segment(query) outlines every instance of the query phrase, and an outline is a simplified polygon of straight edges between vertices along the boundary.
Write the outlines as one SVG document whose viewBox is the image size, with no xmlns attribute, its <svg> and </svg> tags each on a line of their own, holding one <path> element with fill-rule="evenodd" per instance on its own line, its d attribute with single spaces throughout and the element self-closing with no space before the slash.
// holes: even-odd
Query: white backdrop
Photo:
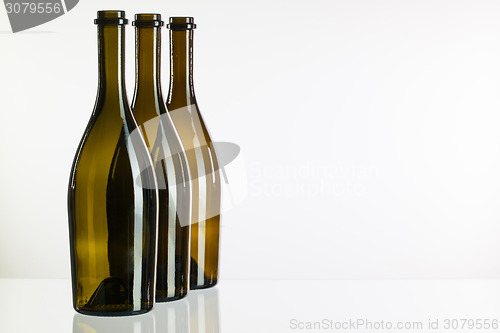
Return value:
<svg viewBox="0 0 500 333">
<path fill-rule="evenodd" d="M 163 16 L 188 15 L 195 17 L 195 85 L 200 108 L 215 140 L 235 142 L 242 147 L 250 192 L 243 203 L 223 215 L 221 269 L 223 279 L 432 278 L 500 278 L 500 22 L 500 2 L 495 0 L 333 1 L 296 1 L 266 0 L 238 1 L 114 1 L 82 0 L 72 11 L 56 20 L 22 33 L 11 34 L 5 10 L 0 7 L 0 277 L 70 277 L 66 204 L 67 184 L 74 153 L 91 113 L 97 89 L 96 27 L 92 23 L 98 9 L 124 9 L 130 20 L 135 12 L 160 12 Z M 127 90 L 132 98 L 134 74 L 133 28 L 127 27 Z M 163 88 L 168 89 L 167 42 L 163 46 Z"/>
</svg>

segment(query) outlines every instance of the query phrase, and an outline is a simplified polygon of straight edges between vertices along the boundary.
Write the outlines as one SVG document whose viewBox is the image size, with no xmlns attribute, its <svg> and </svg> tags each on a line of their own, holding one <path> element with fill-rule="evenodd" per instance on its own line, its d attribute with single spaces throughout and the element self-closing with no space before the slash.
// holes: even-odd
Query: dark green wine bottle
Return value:
<svg viewBox="0 0 500 333">
<path fill-rule="evenodd" d="M 143 134 L 153 161 L 153 165 L 156 172 L 159 190 L 158 258 L 157 263 L 156 300 L 160 302 L 175 300 L 183 297 L 187 294 L 189 286 L 189 256 L 191 209 L 191 185 L 189 181 L 189 168 L 185 152 L 165 106 L 162 94 L 160 78 L 160 70 L 161 28 L 163 24 L 160 14 L 137 14 L 133 23 L 136 28 L 136 82 L 134 96 L 132 104 L 132 111 L 137 123 Z"/>
<path fill-rule="evenodd" d="M 124 81 L 124 32 L 127 21 L 124 11 L 98 11 L 96 22 L 98 30 L 99 87 L 95 107 L 76 153 L 71 172 L 68 195 L 68 207 L 73 297 L 75 311 L 85 314 L 111 316 L 145 313 L 154 306 L 154 298 L 157 232 L 158 196 L 156 180 L 148 150 L 132 115 L 127 99 Z"/>
<path fill-rule="evenodd" d="M 170 58 L 171 62 L 170 75 L 170 87 L 167 102 L 167 108 L 180 137 L 186 151 L 192 179 L 192 199 L 191 258 L 190 285 L 191 289 L 209 288 L 217 283 L 218 273 L 220 216 L 221 198 L 221 189 L 219 169 L 217 158 L 209 133 L 198 108 L 194 92 L 193 81 L 193 30 L 196 26 L 192 17 L 171 17 L 169 21 L 170 37 Z"/>
</svg>

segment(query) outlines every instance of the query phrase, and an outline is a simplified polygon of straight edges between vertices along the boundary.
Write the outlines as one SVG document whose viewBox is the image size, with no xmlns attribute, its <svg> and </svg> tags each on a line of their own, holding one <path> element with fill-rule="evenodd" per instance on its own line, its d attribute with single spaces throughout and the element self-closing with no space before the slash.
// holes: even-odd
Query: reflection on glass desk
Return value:
<svg viewBox="0 0 500 333">
<path fill-rule="evenodd" d="M 500 321 L 500 280 L 223 280 L 213 289 L 191 291 L 186 298 L 174 302 L 157 304 L 151 312 L 136 316 L 108 318 L 88 316 L 76 314 L 72 307 L 71 282 L 67 279 L 0 279 L 0 333 L 118 333 L 144 333 L 148 332 L 163 333 L 275 333 L 298 332 L 353 332 L 362 330 L 336 330 L 336 325 L 364 320 L 376 323 L 421 323 L 423 329 L 417 332 L 444 332 L 447 321 L 465 319 L 477 326 Z M 318 323 L 327 323 L 332 330 L 305 330 L 300 327 Z M 498 329 L 482 329 L 481 332 L 498 332 Z M 403 332 L 394 329 L 376 332 Z M 439 322 L 439 331 L 433 328 Z M 447 330 L 451 333 L 464 330 Z"/>
<path fill-rule="evenodd" d="M 167 333 L 220 333 L 219 294 L 217 287 L 209 289 L 191 291 L 188 296 L 178 301 L 163 303 L 157 303 L 154 309 L 146 314 L 133 316 L 121 317 L 102 317 L 88 316 L 76 313 L 73 318 L 73 333 Z"/>
</svg>

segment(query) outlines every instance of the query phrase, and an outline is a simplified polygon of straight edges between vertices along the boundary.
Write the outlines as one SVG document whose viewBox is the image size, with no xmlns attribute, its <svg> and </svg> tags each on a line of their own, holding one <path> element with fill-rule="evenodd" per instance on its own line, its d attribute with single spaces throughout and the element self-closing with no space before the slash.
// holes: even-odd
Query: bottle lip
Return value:
<svg viewBox="0 0 500 333">
<path fill-rule="evenodd" d="M 132 23 L 133 26 L 140 27 L 160 27 L 164 25 L 164 21 L 161 20 L 161 14 L 155 13 L 141 13 L 135 15 L 135 19 Z"/>
<path fill-rule="evenodd" d="M 176 31 L 191 30 L 196 29 L 196 25 L 194 22 L 194 17 L 170 17 L 169 19 L 169 23 L 167 26 L 168 29 Z"/>
<path fill-rule="evenodd" d="M 125 11 L 121 10 L 103 10 L 97 12 L 97 17 L 94 21 L 94 24 L 99 25 L 124 25 L 128 24 L 128 19 L 125 18 Z"/>
</svg>

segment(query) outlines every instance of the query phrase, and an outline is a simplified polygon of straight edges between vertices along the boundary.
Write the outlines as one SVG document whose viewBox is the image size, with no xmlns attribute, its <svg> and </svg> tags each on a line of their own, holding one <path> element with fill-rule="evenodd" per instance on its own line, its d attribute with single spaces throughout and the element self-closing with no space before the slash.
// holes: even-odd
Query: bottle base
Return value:
<svg viewBox="0 0 500 333">
<path fill-rule="evenodd" d="M 218 280 L 216 279 L 212 279 L 214 280 L 206 280 L 205 279 L 206 283 L 199 285 L 201 284 L 196 284 L 192 283 L 190 286 L 190 288 L 191 290 L 206 289 L 213 287 L 217 284 Z"/>
<path fill-rule="evenodd" d="M 81 314 L 90 316 L 109 317 L 130 316 L 143 314 L 148 312 L 152 310 L 152 308 L 143 309 L 139 310 L 123 311 L 95 311 L 83 310 L 78 308 L 74 308 L 76 312 L 80 313 Z"/>
<path fill-rule="evenodd" d="M 92 316 L 128 316 L 142 314 L 152 310 L 154 303 L 152 300 L 148 301 L 144 301 L 134 304 L 133 299 L 132 290 L 127 282 L 123 278 L 117 277 L 108 277 L 102 281 L 92 295 L 89 300 L 85 299 L 85 301 L 77 299 L 75 303 L 73 303 L 73 308 L 79 313 Z"/>
<path fill-rule="evenodd" d="M 177 295 L 170 297 L 156 296 L 156 298 L 155 299 L 157 303 L 161 303 L 170 302 L 174 301 L 179 300 L 186 297 L 187 295 L 187 293 L 183 293 L 183 294 Z"/>
</svg>

